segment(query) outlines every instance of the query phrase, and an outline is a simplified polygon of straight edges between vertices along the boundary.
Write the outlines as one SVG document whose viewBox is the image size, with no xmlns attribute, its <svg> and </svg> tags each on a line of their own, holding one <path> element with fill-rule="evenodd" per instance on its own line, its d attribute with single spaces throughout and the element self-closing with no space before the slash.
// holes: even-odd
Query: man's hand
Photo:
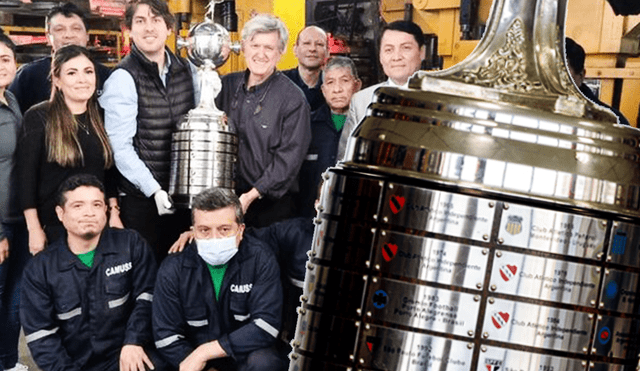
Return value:
<svg viewBox="0 0 640 371">
<path fill-rule="evenodd" d="M 239 198 L 242 206 L 243 212 L 245 215 L 247 211 L 252 202 L 253 202 L 261 196 L 259 192 L 256 188 L 252 188 L 251 190 L 247 192 L 242 194 Z"/>
<path fill-rule="evenodd" d="M 190 231 L 183 232 L 178 239 L 170 248 L 168 251 L 169 254 L 176 253 L 183 251 L 185 247 L 188 243 L 192 242 L 194 238 L 194 234 L 192 230 L 188 230 Z"/>
<path fill-rule="evenodd" d="M 226 357 L 227 355 L 223 348 L 219 344 L 217 340 L 200 345 L 180 363 L 179 371 L 199 371 L 203 370 L 209 360 Z"/>
<path fill-rule="evenodd" d="M 190 354 L 180 363 L 179 367 L 179 371 L 199 371 L 203 370 L 206 365 L 207 361 L 206 356 L 204 356 L 198 352 L 200 346 Z"/>
<path fill-rule="evenodd" d="M 9 256 L 9 243 L 7 238 L 3 238 L 5 239 L 0 240 L 0 264 L 2 264 Z"/>
<path fill-rule="evenodd" d="M 174 213 L 173 205 L 167 192 L 161 189 L 154 193 L 154 198 L 156 205 L 158 213 L 160 216 Z"/>
<path fill-rule="evenodd" d="M 149 369 L 153 370 L 154 366 L 151 361 L 146 354 L 141 346 L 135 345 L 124 345 L 121 351 L 119 363 L 120 367 L 120 371 L 145 371 L 145 363 Z"/>
<path fill-rule="evenodd" d="M 117 198 L 113 197 L 109 199 L 109 226 L 112 228 L 124 229 L 124 226 L 120 218 L 120 209 L 118 205 L 118 202 Z"/>
</svg>

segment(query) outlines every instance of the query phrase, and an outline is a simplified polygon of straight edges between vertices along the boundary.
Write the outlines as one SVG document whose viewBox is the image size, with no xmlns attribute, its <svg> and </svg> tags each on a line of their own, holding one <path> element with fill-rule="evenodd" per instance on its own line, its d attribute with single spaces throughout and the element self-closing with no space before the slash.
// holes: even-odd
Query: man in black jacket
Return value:
<svg viewBox="0 0 640 371">
<path fill-rule="evenodd" d="M 169 185 L 171 141 L 174 128 L 195 104 L 195 98 L 192 67 L 186 60 L 173 54 L 164 44 L 171 33 L 174 18 L 165 2 L 160 0 L 140 0 L 128 4 L 125 16 L 125 25 L 129 30 L 133 42 L 131 53 L 122 60 L 105 84 L 104 92 L 99 101 L 105 112 L 105 127 L 113 148 L 115 165 L 123 176 L 119 186 L 120 194 L 121 219 L 125 227 L 139 231 L 156 251 L 158 257 L 162 259 L 170 245 L 189 224 L 188 212 L 171 216 L 174 212 L 167 190 Z"/>
<path fill-rule="evenodd" d="M 56 6 L 50 10 L 46 17 L 45 26 L 45 35 L 52 49 L 52 54 L 62 46 L 71 44 L 86 47 L 89 40 L 87 19 L 86 12 L 73 3 L 67 2 Z M 26 64 L 21 67 L 9 88 L 19 102 L 21 112 L 25 113 L 29 108 L 36 104 L 49 99 L 51 94 L 51 85 L 50 74 L 52 57 L 48 56 Z M 104 83 L 109 76 L 110 68 L 96 62 L 97 84 L 96 88 L 100 96 Z"/>
<path fill-rule="evenodd" d="M 158 350 L 174 367 L 192 371 L 212 368 L 219 371 L 248 370 L 280 371 L 285 367 L 274 346 L 280 330 L 282 295 L 278 265 L 270 249 L 257 238 L 244 234 L 243 212 L 240 200 L 232 191 L 221 188 L 210 188 L 197 195 L 193 200 L 192 211 L 194 243 L 190 244 L 181 253 L 169 255 L 163 262 L 159 271 L 153 305 L 153 332 Z"/>
<path fill-rule="evenodd" d="M 91 175 L 82 174 L 71 177 L 62 184 L 56 211 L 66 230 L 66 238 L 61 238 L 31 260 L 24 273 L 21 303 L 21 319 L 27 343 L 36 362 L 43 371 L 96 370 L 145 370 L 145 366 L 159 370 L 162 366 L 160 358 L 155 356 L 151 331 L 151 306 L 156 270 L 156 265 L 150 248 L 138 234 L 132 231 L 105 228 L 107 219 L 107 207 L 104 188 L 97 178 Z"/>
</svg>

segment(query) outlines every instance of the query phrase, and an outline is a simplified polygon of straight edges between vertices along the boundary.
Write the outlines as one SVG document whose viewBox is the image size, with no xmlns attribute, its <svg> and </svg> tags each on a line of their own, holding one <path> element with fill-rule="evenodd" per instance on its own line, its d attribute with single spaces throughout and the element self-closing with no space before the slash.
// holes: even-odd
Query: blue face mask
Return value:
<svg viewBox="0 0 640 371">
<path fill-rule="evenodd" d="M 236 244 L 236 235 L 224 238 L 200 239 L 196 239 L 197 250 L 202 259 L 209 264 L 215 266 L 225 264 L 237 253 L 238 247 Z"/>
</svg>

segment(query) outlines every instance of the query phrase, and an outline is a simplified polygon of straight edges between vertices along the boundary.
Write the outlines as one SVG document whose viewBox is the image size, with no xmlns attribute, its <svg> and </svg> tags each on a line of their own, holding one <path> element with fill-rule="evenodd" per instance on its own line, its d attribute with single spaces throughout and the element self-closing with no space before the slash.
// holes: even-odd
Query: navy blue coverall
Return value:
<svg viewBox="0 0 640 371">
<path fill-rule="evenodd" d="M 211 276 L 206 264 L 198 254 L 194 243 L 187 246 L 183 252 L 170 255 L 164 260 L 159 270 L 153 305 L 153 332 L 157 349 L 173 366 L 177 366 L 200 345 L 216 340 L 234 362 L 239 370 L 278 370 L 283 366 L 273 345 L 279 333 L 281 320 L 282 291 L 278 264 L 270 249 L 255 238 L 245 234 L 236 254 L 228 263 L 218 298 L 216 299 Z"/>
<path fill-rule="evenodd" d="M 65 238 L 59 239 L 32 259 L 25 270 L 21 301 L 21 319 L 28 345 L 37 364 L 43 371 L 118 370 L 120 352 L 123 345 L 129 344 L 153 347 L 151 328 L 151 305 L 157 266 L 151 249 L 138 233 L 132 230 L 107 229 L 103 231 L 96 249 L 93 266 L 88 268 L 70 251 Z"/>
</svg>

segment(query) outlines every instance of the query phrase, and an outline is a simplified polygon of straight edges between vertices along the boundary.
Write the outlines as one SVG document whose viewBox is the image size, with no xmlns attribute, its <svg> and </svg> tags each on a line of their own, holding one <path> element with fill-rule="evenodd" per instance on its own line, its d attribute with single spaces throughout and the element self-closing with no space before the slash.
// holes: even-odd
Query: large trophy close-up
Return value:
<svg viewBox="0 0 640 371">
<path fill-rule="evenodd" d="M 215 99 L 221 90 L 221 81 L 216 69 L 226 62 L 231 51 L 239 52 L 238 46 L 232 43 L 228 31 L 221 25 L 214 22 L 215 4 L 223 1 L 213 0 L 209 5 L 209 10 L 204 21 L 192 27 L 186 41 L 181 45 L 187 47 L 189 60 L 198 67 L 198 78 L 200 82 L 200 100 L 196 108 L 192 109 L 179 125 L 172 138 L 171 173 L 169 191 L 176 207 L 189 208 L 193 197 L 203 190 L 212 187 L 221 187 L 234 190 L 235 165 L 237 161 L 238 139 L 234 129 L 227 123 L 225 114 L 215 106 Z"/>
<path fill-rule="evenodd" d="M 640 131 L 617 124 L 616 116 L 585 98 L 572 82 L 565 61 L 564 28 L 568 0 L 495 0 L 484 38 L 466 60 L 444 71 L 416 73 L 406 89 L 379 87 L 364 119 L 351 135 L 345 159 L 326 172 L 298 320 L 289 370 L 516 371 L 599 371 L 638 370 L 640 317 L 638 294 L 640 275 Z"/>
</svg>

